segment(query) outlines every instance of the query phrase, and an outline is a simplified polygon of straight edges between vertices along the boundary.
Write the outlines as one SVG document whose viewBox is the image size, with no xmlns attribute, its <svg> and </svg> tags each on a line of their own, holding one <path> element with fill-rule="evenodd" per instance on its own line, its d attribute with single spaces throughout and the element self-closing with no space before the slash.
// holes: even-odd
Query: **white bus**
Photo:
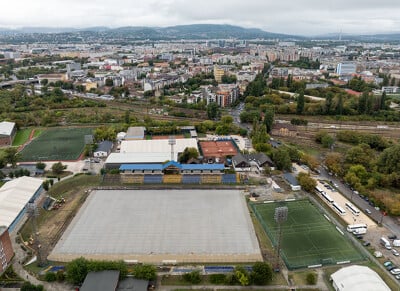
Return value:
<svg viewBox="0 0 400 291">
<path fill-rule="evenodd" d="M 333 202 L 332 205 L 335 210 L 341 215 L 342 215 L 342 216 L 346 214 L 346 211 L 335 202 Z"/>
<path fill-rule="evenodd" d="M 392 248 L 390 243 L 385 237 L 381 237 L 380 241 L 381 245 L 383 245 L 386 249 L 391 250 Z"/>
<path fill-rule="evenodd" d="M 326 192 L 322 192 L 321 194 L 324 199 L 326 200 L 330 203 L 334 203 L 334 201 Z"/>
<path fill-rule="evenodd" d="M 347 226 L 347 230 L 348 232 L 357 233 L 364 232 L 364 229 L 366 234 L 367 230 L 367 225 L 364 223 L 360 223 L 358 224 L 350 224 Z"/>
<path fill-rule="evenodd" d="M 350 202 L 346 202 L 345 204 L 346 208 L 348 208 L 354 215 L 358 216 L 360 214 L 360 210 L 351 203 Z"/>
<path fill-rule="evenodd" d="M 320 187 L 316 186 L 315 189 L 317 192 L 321 194 L 323 192 L 324 192 Z"/>
</svg>

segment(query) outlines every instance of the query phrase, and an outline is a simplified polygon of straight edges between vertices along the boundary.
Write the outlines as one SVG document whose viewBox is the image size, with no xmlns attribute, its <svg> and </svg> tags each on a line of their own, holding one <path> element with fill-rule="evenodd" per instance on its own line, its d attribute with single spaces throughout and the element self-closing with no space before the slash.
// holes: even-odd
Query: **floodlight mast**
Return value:
<svg viewBox="0 0 400 291">
<path fill-rule="evenodd" d="M 176 140 L 174 136 L 170 135 L 172 136 L 169 136 L 168 144 L 171 146 L 171 159 L 169 160 L 174 161 L 174 145 L 176 144 Z"/>
<path fill-rule="evenodd" d="M 278 241 L 276 249 L 276 254 L 275 271 L 278 272 L 280 271 L 280 255 L 282 236 L 282 224 L 287 220 L 288 214 L 288 208 L 285 206 L 281 207 L 279 207 L 275 208 L 275 212 L 274 217 L 275 220 L 278 225 Z"/>
</svg>

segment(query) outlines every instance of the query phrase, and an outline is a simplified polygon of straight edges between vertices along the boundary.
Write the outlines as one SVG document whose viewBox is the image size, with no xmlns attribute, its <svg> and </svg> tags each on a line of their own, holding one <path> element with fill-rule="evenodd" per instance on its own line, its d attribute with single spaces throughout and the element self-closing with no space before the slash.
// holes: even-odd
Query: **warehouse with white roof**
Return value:
<svg viewBox="0 0 400 291">
<path fill-rule="evenodd" d="M 105 167 L 108 169 L 114 168 L 118 168 L 123 164 L 149 164 L 162 163 L 171 160 L 171 146 L 168 139 L 158 139 L 154 140 L 127 140 L 121 141 L 120 149 L 120 153 L 111 153 L 108 157 L 105 163 Z M 173 160 L 178 161 L 178 155 L 183 152 L 186 148 L 190 147 L 198 150 L 197 140 L 194 138 L 190 138 L 186 139 L 176 139 L 173 148 Z"/>
<path fill-rule="evenodd" d="M 336 291 L 390 291 L 390 289 L 387 285 L 377 273 L 369 268 L 364 266 L 352 265 L 354 266 L 345 267 L 332 274 L 331 278 L 333 286 Z"/>
<path fill-rule="evenodd" d="M 40 194 L 42 190 L 42 180 L 35 178 L 25 176 L 15 179 L 4 184 L 0 189 L 0 225 L 4 225 L 9 228 L 9 231 L 12 232 L 15 226 L 20 220 L 24 215 L 26 211 L 26 206 L 28 202 L 33 202 Z"/>
</svg>

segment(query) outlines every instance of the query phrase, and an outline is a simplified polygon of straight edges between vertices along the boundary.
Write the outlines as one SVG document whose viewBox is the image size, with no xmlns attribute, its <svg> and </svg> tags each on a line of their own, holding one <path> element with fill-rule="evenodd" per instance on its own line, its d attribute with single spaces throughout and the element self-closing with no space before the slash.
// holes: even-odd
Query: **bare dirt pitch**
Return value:
<svg viewBox="0 0 400 291">
<path fill-rule="evenodd" d="M 165 260 L 175 260 L 179 263 L 184 262 L 250 262 L 262 260 L 261 254 L 255 233 L 243 195 L 237 190 L 100 190 L 92 192 L 71 224 L 65 232 L 49 257 L 50 260 L 63 261 L 68 261 L 81 256 L 93 259 L 114 259 L 136 260 L 140 262 L 161 263 Z"/>
</svg>

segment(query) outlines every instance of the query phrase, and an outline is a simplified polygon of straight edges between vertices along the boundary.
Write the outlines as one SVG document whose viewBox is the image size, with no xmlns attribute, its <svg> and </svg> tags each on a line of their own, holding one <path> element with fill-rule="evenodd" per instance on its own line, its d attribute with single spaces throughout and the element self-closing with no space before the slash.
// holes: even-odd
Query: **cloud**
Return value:
<svg viewBox="0 0 400 291">
<path fill-rule="evenodd" d="M 126 26 L 165 26 L 198 23 L 224 23 L 251 27 L 255 27 L 274 32 L 309 35 L 342 31 L 348 33 L 357 33 L 394 32 L 399 30 L 400 18 L 400 0 L 329 0 L 325 1 L 315 0 L 302 0 L 298 1 L 288 0 L 249 0 L 245 1 L 231 0 L 204 0 L 198 1 L 176 0 L 144 0 L 140 1 L 122 0 L 67 0 L 18 0 L 17 4 L 11 0 L 2 4 L 2 16 L 0 20 L 0 26 L 10 27 L 33 26 L 76 27 L 107 26 L 111 27 Z"/>
</svg>

